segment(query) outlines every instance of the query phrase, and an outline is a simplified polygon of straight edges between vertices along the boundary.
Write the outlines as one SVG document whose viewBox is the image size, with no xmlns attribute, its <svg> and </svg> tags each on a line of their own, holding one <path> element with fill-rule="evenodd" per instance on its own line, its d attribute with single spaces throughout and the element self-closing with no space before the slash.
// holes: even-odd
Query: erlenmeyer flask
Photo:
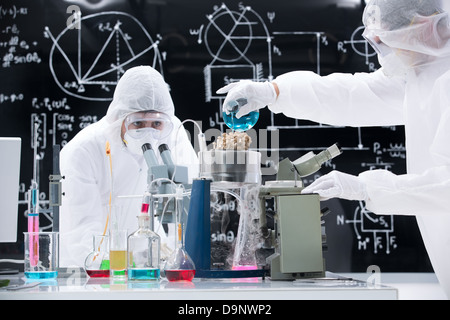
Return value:
<svg viewBox="0 0 450 320">
<path fill-rule="evenodd" d="M 167 262 L 164 269 L 166 278 L 170 281 L 192 281 L 195 275 L 195 265 L 188 253 L 187 253 L 181 240 L 179 240 L 175 250 Z M 178 239 L 182 239 L 182 229 L 181 222 L 178 226 Z"/>
<path fill-rule="evenodd" d="M 183 222 L 181 221 L 182 203 L 182 198 L 177 198 L 175 220 L 175 224 L 177 228 L 177 232 L 175 232 L 175 248 L 176 248 L 166 263 L 164 270 L 166 278 L 170 281 L 192 281 L 195 275 L 195 265 L 193 261 L 185 249 L 184 246 Z"/>
<path fill-rule="evenodd" d="M 110 267 L 109 258 L 109 240 L 107 235 L 93 235 L 93 251 L 86 257 L 85 262 L 85 269 L 87 274 L 91 277 L 109 277 L 110 272 L 109 271 Z"/>
</svg>

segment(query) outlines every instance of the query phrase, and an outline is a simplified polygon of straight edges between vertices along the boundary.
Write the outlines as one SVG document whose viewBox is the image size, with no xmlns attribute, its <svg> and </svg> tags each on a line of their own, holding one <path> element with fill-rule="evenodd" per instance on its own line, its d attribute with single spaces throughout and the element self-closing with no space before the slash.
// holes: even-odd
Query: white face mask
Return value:
<svg viewBox="0 0 450 320">
<path fill-rule="evenodd" d="M 156 149 L 158 145 L 159 139 L 155 138 L 159 136 L 159 130 L 151 128 L 146 128 L 144 134 L 140 133 L 139 138 L 133 138 L 127 131 L 124 135 L 124 142 L 131 153 L 138 155 L 143 155 L 142 146 L 146 143 L 150 143 L 153 149 L 157 150 Z"/>
<path fill-rule="evenodd" d="M 383 68 L 383 73 L 388 77 L 400 76 L 400 77 L 404 76 L 408 75 L 407 74 L 411 69 L 411 67 L 405 64 L 405 62 L 394 52 L 392 52 L 384 56 L 378 55 L 379 62 L 380 64 Z"/>
</svg>

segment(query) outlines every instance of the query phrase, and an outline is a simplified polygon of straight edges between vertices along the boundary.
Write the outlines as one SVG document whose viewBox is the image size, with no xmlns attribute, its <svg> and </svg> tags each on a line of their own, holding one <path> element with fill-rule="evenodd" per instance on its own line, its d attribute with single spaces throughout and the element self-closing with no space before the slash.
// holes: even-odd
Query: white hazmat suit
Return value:
<svg viewBox="0 0 450 320">
<path fill-rule="evenodd" d="M 364 35 L 377 51 L 382 68 L 374 73 L 337 74 L 321 77 L 311 72 L 292 72 L 277 77 L 269 87 L 266 83 L 251 83 L 246 81 L 229 85 L 217 92 L 229 94 L 224 102 L 245 96 L 249 102 L 242 114 L 268 105 L 271 111 L 295 118 L 333 125 L 362 127 L 404 125 L 406 134 L 407 174 L 397 175 L 385 170 L 367 171 L 355 176 L 335 171 L 318 179 L 305 189 L 303 193 L 318 193 L 323 200 L 335 197 L 351 200 L 366 200 L 366 208 L 377 214 L 415 215 L 429 256 L 438 279 L 446 294 L 450 298 L 450 86 L 450 33 L 449 16 L 439 0 L 370 0 L 362 17 L 366 28 Z"/>
<path fill-rule="evenodd" d="M 93 250 L 92 236 L 104 233 L 111 191 L 113 198 L 120 196 L 143 195 L 147 187 L 147 165 L 143 156 L 131 152 L 124 143 L 121 136 L 121 128 L 125 118 L 132 113 L 144 111 L 157 111 L 166 114 L 171 120 L 173 127 L 170 135 L 159 142 L 167 144 L 171 150 L 174 163 L 189 168 L 190 179 L 198 177 L 198 160 L 191 143 L 184 129 L 179 130 L 181 123 L 174 113 L 174 107 L 168 87 L 160 73 L 148 66 L 139 66 L 127 70 L 118 82 L 113 98 L 106 115 L 99 121 L 81 130 L 61 151 L 61 173 L 65 178 L 63 185 L 64 196 L 62 200 L 60 234 L 61 248 L 60 265 L 65 267 L 74 266 L 84 266 L 85 257 Z M 127 201 L 123 200 L 124 205 L 136 206 L 135 213 L 122 218 L 120 224 L 131 233 L 137 229 L 137 221 L 136 217 L 139 213 L 141 199 Z M 106 151 L 107 141 L 110 146 L 111 164 Z M 159 160 L 162 165 L 157 146 L 152 145 Z"/>
</svg>

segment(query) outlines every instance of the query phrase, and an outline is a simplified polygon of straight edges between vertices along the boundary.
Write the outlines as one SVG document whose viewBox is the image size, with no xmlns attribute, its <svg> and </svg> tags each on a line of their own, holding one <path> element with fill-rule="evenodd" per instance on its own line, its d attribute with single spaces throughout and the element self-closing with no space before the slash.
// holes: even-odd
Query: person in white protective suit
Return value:
<svg viewBox="0 0 450 320">
<path fill-rule="evenodd" d="M 99 121 L 83 129 L 67 144 L 62 148 L 60 159 L 61 174 L 66 177 L 63 183 L 64 196 L 61 207 L 60 236 L 61 245 L 60 266 L 84 266 L 85 257 L 93 250 L 92 236 L 105 233 L 110 200 L 110 195 L 113 199 L 119 196 L 143 195 L 147 188 L 147 166 L 141 147 L 145 142 L 149 142 L 154 150 L 158 160 L 162 164 L 157 145 L 166 143 L 171 151 L 174 164 L 188 167 L 189 180 L 198 176 L 198 159 L 190 141 L 178 118 L 176 117 L 173 103 L 168 86 L 159 72 L 148 66 L 140 66 L 128 69 L 120 79 L 116 87 L 112 101 L 105 116 Z M 137 216 L 140 211 L 140 202 L 142 198 L 121 201 L 122 205 L 134 207 L 129 216 L 121 217 L 120 226 L 131 233 L 137 229 Z M 167 238 L 169 247 L 173 241 Z M 159 225 L 155 223 L 155 230 Z"/>
<path fill-rule="evenodd" d="M 407 174 L 397 175 L 385 170 L 377 170 L 362 172 L 357 176 L 335 171 L 321 177 L 304 189 L 302 193 L 318 193 L 323 200 L 337 197 L 350 200 L 364 200 L 367 208 L 377 214 L 415 215 L 429 256 L 438 279 L 446 294 L 450 299 L 450 98 L 450 29 L 448 9 L 443 6 L 450 3 L 437 0 L 371 0 L 367 3 L 363 16 L 365 28 L 364 35 L 377 52 L 381 68 L 372 73 L 341 74 L 337 73 L 322 77 L 311 72 L 301 71 L 292 72 L 281 75 L 271 82 L 253 82 L 246 80 L 230 84 L 218 90 L 218 93 L 228 93 L 224 103 L 224 112 L 228 102 L 246 96 L 248 103 L 238 111 L 238 117 L 254 110 L 268 106 L 271 111 L 295 118 L 333 125 L 362 127 L 367 126 L 387 126 L 404 125 L 406 134 Z"/>
</svg>

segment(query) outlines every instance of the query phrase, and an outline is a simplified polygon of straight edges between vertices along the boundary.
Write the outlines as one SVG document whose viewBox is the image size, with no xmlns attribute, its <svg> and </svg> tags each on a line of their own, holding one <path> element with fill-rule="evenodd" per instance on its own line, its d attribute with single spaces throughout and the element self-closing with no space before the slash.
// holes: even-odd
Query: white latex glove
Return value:
<svg viewBox="0 0 450 320">
<path fill-rule="evenodd" d="M 274 86 L 269 82 L 255 82 L 248 80 L 242 80 L 238 82 L 231 83 L 217 90 L 216 94 L 223 94 L 228 93 L 223 104 L 223 111 L 229 114 L 229 110 L 226 109 L 229 102 L 237 101 L 239 99 L 246 99 L 247 103 L 239 108 L 236 117 L 239 118 L 249 113 L 260 109 L 276 101 L 277 95 Z"/>
<path fill-rule="evenodd" d="M 321 177 L 316 180 L 309 186 L 302 190 L 302 194 L 308 194 L 315 193 L 319 194 L 321 200 L 327 200 L 333 198 L 339 198 L 349 200 L 367 200 L 367 195 L 366 186 L 359 177 L 337 171 L 333 171 L 328 174 Z"/>
</svg>

